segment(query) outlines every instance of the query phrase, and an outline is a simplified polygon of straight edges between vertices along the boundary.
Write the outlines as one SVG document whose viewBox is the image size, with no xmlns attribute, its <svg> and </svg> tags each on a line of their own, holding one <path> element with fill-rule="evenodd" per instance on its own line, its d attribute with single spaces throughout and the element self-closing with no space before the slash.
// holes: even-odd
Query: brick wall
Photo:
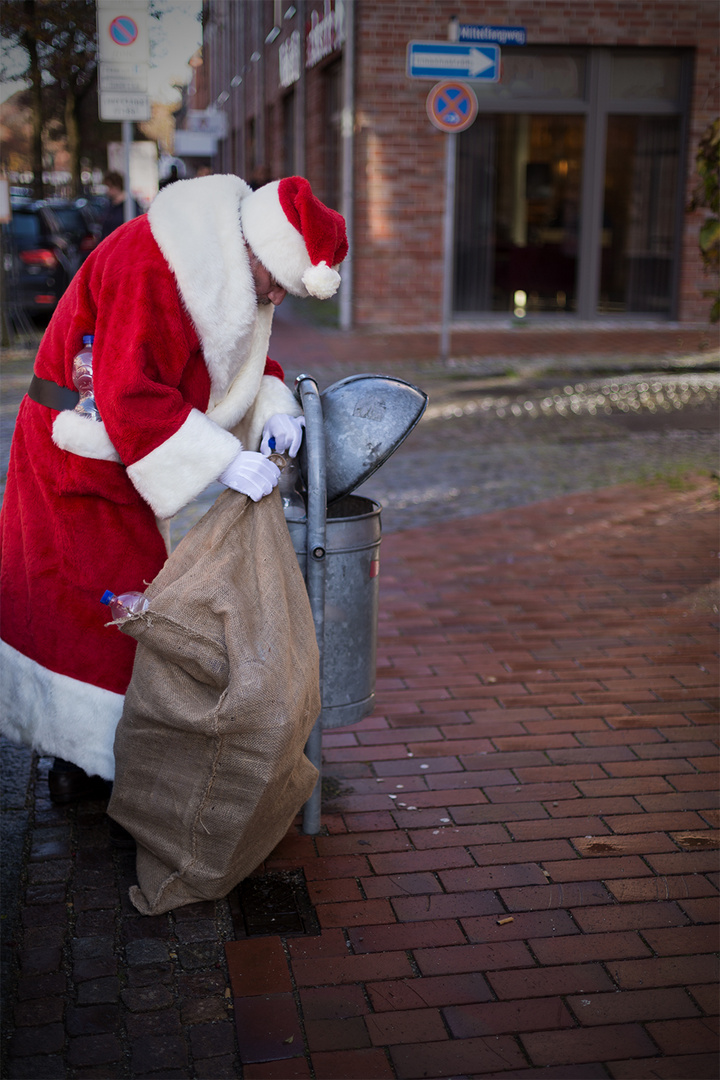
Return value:
<svg viewBox="0 0 720 1080">
<path fill-rule="evenodd" d="M 445 137 L 428 122 L 424 103 L 432 83 L 405 77 L 406 47 L 409 40 L 446 40 L 449 17 L 459 13 L 462 22 L 526 27 L 528 45 L 669 47 L 694 49 L 694 77 L 687 152 L 683 165 L 686 202 L 695 184 L 695 157 L 699 138 L 718 111 L 718 9 L 715 0 L 539 0 L 484 3 L 468 0 L 460 10 L 454 0 L 417 0 L 410 6 L 386 0 L 356 0 L 348 6 L 354 11 L 356 34 L 356 102 L 354 164 L 353 321 L 359 326 L 390 323 L 411 327 L 438 324 L 441 310 Z M 254 114 L 259 94 L 256 80 L 263 79 L 266 114 L 266 157 L 272 176 L 283 175 L 282 91 L 278 84 L 278 49 L 294 29 L 302 29 L 298 18 L 283 24 L 277 40 L 267 46 L 263 41 L 272 24 L 273 4 L 264 3 L 261 20 L 253 16 L 254 5 L 245 5 L 245 76 L 233 113 L 238 124 Z M 318 196 L 325 198 L 327 130 L 324 103 L 324 68 L 341 54 L 335 52 L 305 73 L 306 174 Z M 701 211 L 684 217 L 679 319 L 684 322 L 705 322 L 709 307 L 701 292 L 713 283 L 704 275 L 698 247 L 698 231 L 705 214 Z M 305 3 L 305 18 L 314 10 L 324 14 L 320 0 Z M 246 64 L 253 47 L 262 52 L 259 64 Z M 230 162 L 225 148 L 222 167 L 239 170 Z M 243 60 L 239 55 L 231 61 L 238 67 Z"/>
<path fill-rule="evenodd" d="M 431 127 L 424 108 L 430 83 L 405 78 L 405 46 L 411 40 L 446 40 L 448 19 L 459 11 L 455 1 L 421 0 L 410 6 L 389 4 L 386 0 L 359 0 L 357 25 L 357 85 L 358 105 L 356 158 L 357 196 L 355 207 L 355 315 L 359 325 L 383 321 L 384 297 L 394 297 L 393 320 L 410 325 L 438 321 L 442 286 L 441 262 L 444 170 L 444 135 Z M 714 1 L 674 0 L 630 3 L 625 0 L 537 0 L 526 3 L 468 3 L 462 8 L 461 21 L 526 27 L 528 45 L 549 44 L 595 46 L 691 47 L 695 49 L 695 74 L 690 121 L 690 143 L 685 164 L 686 202 L 694 186 L 694 162 L 699 137 L 717 113 L 718 61 L 718 9 Z M 709 302 L 700 295 L 711 284 L 702 269 L 697 240 L 702 211 L 687 216 L 684 224 L 680 300 L 680 321 L 705 321 Z"/>
</svg>

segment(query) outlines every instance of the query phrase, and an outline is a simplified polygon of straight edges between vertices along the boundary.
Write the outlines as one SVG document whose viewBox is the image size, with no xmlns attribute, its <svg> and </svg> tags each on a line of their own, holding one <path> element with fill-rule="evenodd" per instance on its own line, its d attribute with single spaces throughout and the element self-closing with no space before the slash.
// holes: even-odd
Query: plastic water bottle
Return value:
<svg viewBox="0 0 720 1080">
<path fill-rule="evenodd" d="M 269 440 L 269 446 L 272 452 L 269 458 L 281 469 L 278 483 L 284 514 L 287 521 L 305 521 L 307 516 L 306 503 L 303 491 L 302 478 L 297 459 L 275 452 L 275 441 L 274 437 Z"/>
<path fill-rule="evenodd" d="M 100 599 L 102 603 L 109 606 L 114 620 L 124 619 L 130 616 L 142 614 L 149 606 L 149 601 L 142 592 L 131 592 L 115 595 L 111 590 L 107 590 Z"/>
<path fill-rule="evenodd" d="M 81 398 L 73 410 L 93 421 L 102 421 L 94 399 L 92 346 L 94 339 L 94 335 L 83 335 L 83 346 L 73 360 L 73 382 Z"/>
<path fill-rule="evenodd" d="M 300 470 L 296 458 L 288 458 L 286 464 L 282 467 L 278 485 L 280 491 L 283 509 L 287 521 L 305 521 L 307 514 L 305 499 L 302 490 L 302 484 Z"/>
</svg>

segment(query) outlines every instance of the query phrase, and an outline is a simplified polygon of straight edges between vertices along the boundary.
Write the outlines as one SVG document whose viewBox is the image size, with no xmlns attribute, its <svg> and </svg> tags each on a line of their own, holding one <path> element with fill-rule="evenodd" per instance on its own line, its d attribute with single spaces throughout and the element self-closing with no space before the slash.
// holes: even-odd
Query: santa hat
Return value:
<svg viewBox="0 0 720 1080">
<path fill-rule="evenodd" d="M 344 219 L 340 214 L 325 205 L 313 195 L 309 183 L 301 177 L 290 177 L 264 185 L 244 198 L 240 204 L 240 219 L 245 239 L 256 256 L 280 285 L 292 294 L 300 297 L 313 296 L 321 300 L 336 294 L 341 279 L 337 267 L 347 254 L 348 247 Z"/>
</svg>

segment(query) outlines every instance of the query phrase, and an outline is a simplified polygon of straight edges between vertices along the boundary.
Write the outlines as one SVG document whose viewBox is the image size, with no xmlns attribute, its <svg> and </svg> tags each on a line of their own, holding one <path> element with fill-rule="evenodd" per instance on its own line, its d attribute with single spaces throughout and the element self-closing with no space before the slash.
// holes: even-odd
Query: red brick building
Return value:
<svg viewBox="0 0 720 1080">
<path fill-rule="evenodd" d="M 227 136 L 219 142 L 213 166 L 256 182 L 296 173 L 306 175 L 318 195 L 347 216 L 352 246 L 339 301 L 340 326 L 457 327 L 507 325 L 517 308 L 537 321 L 568 325 L 706 324 L 710 303 L 701 293 L 713 284 L 703 273 L 697 234 L 705 213 L 685 211 L 694 186 L 697 143 L 718 110 L 718 7 L 715 0 L 532 0 L 526 2 L 419 0 L 407 5 L 385 0 L 265 0 L 206 0 L 204 54 L 210 101 L 227 114 Z M 465 130 L 439 130 L 428 117 L 427 99 L 439 76 L 413 77 L 408 72 L 408 43 L 466 43 L 465 57 L 492 56 L 480 48 L 500 36 L 499 81 L 467 79 L 478 102 L 477 117 Z M 435 98 L 442 119 L 447 100 Z"/>
</svg>

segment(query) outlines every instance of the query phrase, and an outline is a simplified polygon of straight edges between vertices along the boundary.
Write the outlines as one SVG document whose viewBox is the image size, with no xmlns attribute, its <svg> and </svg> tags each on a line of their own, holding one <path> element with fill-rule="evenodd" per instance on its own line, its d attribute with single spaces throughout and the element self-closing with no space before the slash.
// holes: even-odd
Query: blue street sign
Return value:
<svg viewBox="0 0 720 1080">
<path fill-rule="evenodd" d="M 407 65 L 406 72 L 409 77 L 435 79 L 449 78 L 481 80 L 492 82 L 500 81 L 500 48 L 495 44 L 478 45 L 432 42 L 409 42 L 407 49 Z"/>
<path fill-rule="evenodd" d="M 507 27 L 487 25 L 460 24 L 458 28 L 458 41 L 463 42 L 488 43 L 495 43 L 502 46 L 509 45 L 525 46 L 526 42 L 526 29 L 522 27 Z"/>
</svg>

